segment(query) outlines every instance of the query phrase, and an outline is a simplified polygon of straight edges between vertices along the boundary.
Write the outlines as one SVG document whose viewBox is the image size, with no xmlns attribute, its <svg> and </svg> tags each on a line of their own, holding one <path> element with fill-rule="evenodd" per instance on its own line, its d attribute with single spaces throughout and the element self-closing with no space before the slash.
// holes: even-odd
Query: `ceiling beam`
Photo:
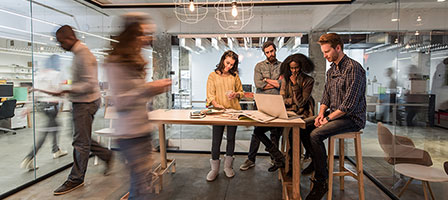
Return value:
<svg viewBox="0 0 448 200">
<path fill-rule="evenodd" d="M 327 30 L 329 29 L 353 13 L 354 11 L 363 6 L 363 4 L 359 3 L 357 4 L 351 4 L 350 6 L 338 5 L 330 5 L 325 9 L 315 9 L 313 13 L 313 21 L 312 30 Z"/>
<path fill-rule="evenodd" d="M 273 1 L 269 1 L 257 0 L 255 1 L 241 2 L 242 5 L 247 6 L 280 6 L 303 5 L 313 5 L 334 4 L 351 4 L 356 0 L 291 0 Z M 83 0 L 87 2 L 103 9 L 108 9 L 131 8 L 173 8 L 177 5 L 173 2 L 168 3 L 164 2 L 142 3 L 105 3 L 100 0 Z M 216 2 L 214 1 L 206 2 L 200 4 L 206 5 L 210 7 L 214 6 Z M 229 1 L 229 7 L 232 5 Z"/>
</svg>

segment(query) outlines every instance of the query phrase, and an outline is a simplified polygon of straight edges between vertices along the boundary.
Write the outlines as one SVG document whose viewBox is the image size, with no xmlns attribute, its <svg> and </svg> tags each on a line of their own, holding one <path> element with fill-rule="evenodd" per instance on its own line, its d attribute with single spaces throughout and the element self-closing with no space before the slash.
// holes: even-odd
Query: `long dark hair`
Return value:
<svg viewBox="0 0 448 200">
<path fill-rule="evenodd" d="M 290 81 L 290 77 L 292 73 L 290 69 L 290 63 L 293 62 L 297 63 L 299 67 L 299 72 L 310 73 L 314 71 L 314 67 L 315 67 L 312 61 L 306 56 L 302 54 L 298 53 L 299 54 L 294 54 L 289 56 L 282 62 L 281 67 L 281 75 L 282 75 L 288 84 Z"/>
<path fill-rule="evenodd" d="M 138 37 L 144 35 L 144 31 L 142 28 L 143 23 L 139 22 L 132 22 L 134 23 L 127 24 L 122 32 L 118 35 L 117 39 L 119 42 L 114 44 L 112 52 L 110 54 L 112 57 L 112 62 L 127 63 L 123 66 L 128 66 L 132 68 L 143 77 L 146 75 L 145 70 L 145 65 L 147 64 L 146 60 L 142 57 L 141 52 L 141 45 L 139 41 Z"/>
<path fill-rule="evenodd" d="M 234 52 L 230 50 L 229 50 L 225 52 L 224 53 L 222 56 L 218 65 L 216 65 L 216 69 L 213 71 L 218 72 L 218 70 L 222 74 L 225 67 L 224 65 L 224 61 L 227 57 L 231 57 L 234 61 L 235 60 L 234 66 L 229 71 L 229 73 L 233 76 L 235 76 L 238 71 L 238 64 L 239 60 L 238 59 L 238 55 Z"/>
</svg>

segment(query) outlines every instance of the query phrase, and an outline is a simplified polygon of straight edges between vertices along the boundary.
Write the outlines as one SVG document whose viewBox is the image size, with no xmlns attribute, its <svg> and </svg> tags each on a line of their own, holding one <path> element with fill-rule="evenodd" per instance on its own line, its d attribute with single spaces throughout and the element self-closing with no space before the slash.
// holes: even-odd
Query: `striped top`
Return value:
<svg viewBox="0 0 448 200">
<path fill-rule="evenodd" d="M 239 99 L 235 98 L 230 101 L 226 95 L 227 91 L 232 91 L 240 93 L 240 99 L 244 94 L 242 87 L 242 83 L 237 73 L 235 76 L 230 75 L 226 76 L 222 76 L 215 72 L 209 74 L 207 82 L 207 105 L 211 105 L 211 102 L 214 100 L 219 104 L 223 106 L 227 109 L 232 109 L 241 110 L 241 107 L 239 103 Z"/>
<path fill-rule="evenodd" d="M 360 128 L 364 128 L 366 121 L 366 100 L 365 96 L 366 88 L 366 72 L 358 62 L 350 58 L 345 54 L 337 66 L 335 63 L 331 63 L 331 68 L 327 71 L 325 87 L 321 103 L 329 107 L 331 112 L 338 110 L 342 111 L 349 118 Z"/>
</svg>

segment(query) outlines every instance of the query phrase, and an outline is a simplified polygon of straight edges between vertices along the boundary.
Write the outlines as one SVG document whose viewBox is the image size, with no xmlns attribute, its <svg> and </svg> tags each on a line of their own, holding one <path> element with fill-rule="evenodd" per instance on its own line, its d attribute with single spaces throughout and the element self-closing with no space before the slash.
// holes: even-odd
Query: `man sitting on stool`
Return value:
<svg viewBox="0 0 448 200">
<path fill-rule="evenodd" d="M 323 141 L 328 138 L 335 135 L 350 132 L 358 131 L 365 127 L 366 113 L 366 101 L 365 97 L 366 81 L 365 71 L 360 64 L 343 53 L 343 43 L 341 38 L 336 33 L 331 33 L 320 36 L 319 43 L 324 56 L 331 63 L 331 67 L 326 74 L 326 82 L 319 113 L 314 124 L 316 128 L 310 133 L 309 137 L 304 137 L 302 142 L 307 143 L 311 146 L 311 153 L 312 161 L 308 167 L 302 171 L 302 174 L 309 174 L 315 171 L 314 180 L 313 179 L 314 186 L 306 198 L 307 200 L 316 199 L 321 199 L 328 190 L 327 178 L 328 179 L 327 159 L 325 147 Z M 323 114 L 330 108 L 330 114 L 326 116 Z"/>
</svg>

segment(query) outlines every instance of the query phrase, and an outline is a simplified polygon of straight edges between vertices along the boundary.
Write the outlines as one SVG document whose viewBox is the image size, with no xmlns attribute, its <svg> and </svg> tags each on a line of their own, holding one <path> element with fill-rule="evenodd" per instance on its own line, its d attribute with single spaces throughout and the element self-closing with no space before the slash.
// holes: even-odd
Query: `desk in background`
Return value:
<svg viewBox="0 0 448 200">
<path fill-rule="evenodd" d="M 26 115 L 22 115 L 22 113 L 27 111 L 26 104 L 29 104 L 33 102 L 31 101 L 17 101 L 16 104 L 16 108 L 14 112 L 15 116 L 11 118 L 11 123 L 10 121 L 9 127 L 5 127 L 8 128 L 13 129 L 31 127 L 31 121 L 30 114 L 28 111 Z M 0 103 L 0 107 L 2 104 L 3 103 Z"/>
</svg>

